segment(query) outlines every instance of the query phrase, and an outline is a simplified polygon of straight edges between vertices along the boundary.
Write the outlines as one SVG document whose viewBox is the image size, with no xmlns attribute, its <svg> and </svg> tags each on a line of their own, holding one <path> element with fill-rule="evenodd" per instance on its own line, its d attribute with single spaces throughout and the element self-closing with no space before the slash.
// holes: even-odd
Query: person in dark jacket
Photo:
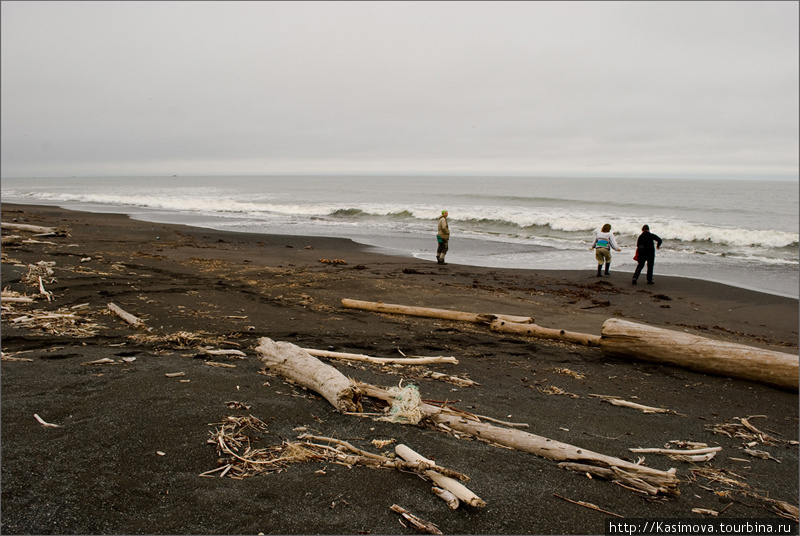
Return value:
<svg viewBox="0 0 800 536">
<path fill-rule="evenodd" d="M 637 284 L 637 280 L 646 262 L 648 271 L 646 272 L 647 284 L 653 284 L 653 266 L 655 258 L 655 250 L 660 248 L 662 244 L 662 239 L 658 236 L 650 232 L 649 225 L 644 225 L 642 229 L 642 234 L 638 237 L 637 244 L 637 252 L 638 264 L 633 277 L 632 284 Z"/>
</svg>

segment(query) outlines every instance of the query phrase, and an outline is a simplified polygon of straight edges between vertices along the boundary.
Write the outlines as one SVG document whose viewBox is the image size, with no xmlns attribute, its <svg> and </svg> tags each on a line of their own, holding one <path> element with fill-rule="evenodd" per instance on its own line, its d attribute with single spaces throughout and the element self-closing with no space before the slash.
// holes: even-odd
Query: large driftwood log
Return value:
<svg viewBox="0 0 800 536">
<path fill-rule="evenodd" d="M 489 325 L 494 320 L 500 318 L 507 322 L 532 323 L 534 319 L 530 317 L 490 314 L 481 314 L 423 307 L 410 306 L 346 299 L 341 300 L 344 307 L 382 313 L 388 313 L 439 319 L 469 322 Z"/>
<path fill-rule="evenodd" d="M 755 381 L 794 391 L 798 390 L 798 375 L 800 358 L 796 355 L 710 339 L 703 337 L 612 318 L 603 323 L 600 345 L 604 352 L 611 355 L 674 365 L 701 372 Z"/>
<path fill-rule="evenodd" d="M 271 370 L 304 387 L 313 390 L 321 395 L 340 411 L 345 412 L 361 412 L 361 392 L 351 381 L 333 367 L 323 363 L 298 346 L 287 342 L 274 341 L 268 338 L 264 337 L 259 339 L 259 345 L 256 350 L 261 360 Z"/>
<path fill-rule="evenodd" d="M 508 322 L 501 318 L 497 318 L 490 323 L 491 330 L 497 332 L 524 335 L 547 339 L 559 340 L 589 346 L 599 346 L 600 342 L 600 336 L 543 327 L 539 326 L 534 323 L 514 323 Z"/>
</svg>

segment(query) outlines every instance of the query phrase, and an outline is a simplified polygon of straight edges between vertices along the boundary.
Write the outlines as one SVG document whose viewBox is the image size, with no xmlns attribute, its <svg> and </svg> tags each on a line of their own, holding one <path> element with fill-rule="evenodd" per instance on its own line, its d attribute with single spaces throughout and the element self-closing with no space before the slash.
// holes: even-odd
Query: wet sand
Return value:
<svg viewBox="0 0 800 536">
<path fill-rule="evenodd" d="M 597 278 L 594 266 L 574 271 L 514 270 L 454 265 L 387 255 L 345 239 L 236 233 L 135 221 L 121 215 L 84 213 L 49 207 L 2 204 L 2 221 L 68 229 L 69 236 L 30 239 L 30 233 L 3 230 L 3 238 L 18 233 L 24 240 L 3 246 L 2 288 L 33 296 L 40 290 L 24 281 L 33 263 L 54 262 L 52 275 L 42 278 L 52 301 L 40 297 L 32 304 L 2 302 L 2 533 L 13 534 L 415 534 L 389 506 L 398 504 L 450 534 L 600 534 L 611 516 L 569 501 L 582 501 L 627 518 L 719 519 L 691 509 L 722 511 L 721 519 L 778 517 L 765 497 L 798 505 L 798 414 L 798 394 L 747 381 L 713 376 L 668 366 L 609 357 L 596 348 L 491 332 L 487 326 L 344 309 L 343 298 L 475 312 L 531 316 L 542 326 L 599 335 L 603 322 L 611 317 L 794 354 L 798 352 L 798 300 L 698 280 L 660 276 L 656 265 L 656 285 L 630 286 L 630 271 Z M 458 439 L 429 425 L 402 425 L 339 413 L 321 397 L 264 372 L 254 348 L 262 336 L 308 348 L 391 357 L 406 355 L 453 355 L 460 363 L 407 367 L 324 360 L 347 376 L 381 386 L 414 383 L 425 399 L 445 401 L 465 411 L 530 425 L 525 431 L 608 455 L 637 461 L 630 448 L 664 447 L 676 439 L 724 447 L 711 462 L 691 463 L 647 453 L 644 465 L 664 470 L 675 467 L 681 480 L 679 497 L 649 499 L 607 481 L 567 471 L 551 460 L 469 439 Z M 336 437 L 377 454 L 372 439 L 392 439 L 471 477 L 468 487 L 488 503 L 485 509 L 463 506 L 454 511 L 430 492 L 431 484 L 415 475 L 387 470 L 313 462 L 293 464 L 278 473 L 240 479 L 198 476 L 217 467 L 218 456 L 209 434 L 229 417 L 250 414 L 269 425 L 257 448 L 296 440 L 301 427 L 318 435 Z M 196 347 L 130 338 L 134 335 L 164 336 L 181 332 L 199 334 L 247 354 L 246 359 L 211 358 Z M 751 416 L 750 422 L 779 441 L 749 447 L 770 454 L 770 460 L 745 453 L 747 439 L 711 432 L 710 425 L 736 424 Z M 79 312 L 80 326 L 28 324 L 13 319 L 37 311 Z M 592 394 L 613 396 L 674 412 L 654 414 L 608 404 Z M 423 376 L 429 370 L 467 377 L 481 384 L 467 388 Z M 143 320 L 149 331 L 138 330 L 107 311 L 110 301 Z M 83 365 L 106 357 L 115 364 Z M 59 427 L 42 427 L 33 414 Z M 210 360 L 236 367 L 208 366 Z"/>
</svg>

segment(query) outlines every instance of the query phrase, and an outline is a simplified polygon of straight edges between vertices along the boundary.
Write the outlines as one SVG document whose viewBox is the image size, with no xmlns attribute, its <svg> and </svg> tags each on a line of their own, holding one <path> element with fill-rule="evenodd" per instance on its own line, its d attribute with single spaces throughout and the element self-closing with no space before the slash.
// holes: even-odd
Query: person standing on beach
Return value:
<svg viewBox="0 0 800 536">
<path fill-rule="evenodd" d="M 653 284 L 653 266 L 655 258 L 655 250 L 660 248 L 662 244 L 662 239 L 658 236 L 650 232 L 649 225 L 644 225 L 642 229 L 642 234 L 638 237 L 636 257 L 638 264 L 633 277 L 632 284 L 635 285 L 645 263 L 647 264 L 647 273 L 646 271 L 647 284 Z"/>
<path fill-rule="evenodd" d="M 590 249 L 595 249 L 595 253 L 598 264 L 597 273 L 597 277 L 601 277 L 603 265 L 605 262 L 605 276 L 610 275 L 609 270 L 610 269 L 611 255 L 610 250 L 613 249 L 619 252 L 620 250 L 616 243 L 614 235 L 611 232 L 611 225 L 606 223 L 596 235 L 593 243 Z"/>
<path fill-rule="evenodd" d="M 448 246 L 450 234 L 447 220 L 448 214 L 448 210 L 443 210 L 438 221 L 437 240 L 438 244 L 437 253 L 437 261 L 441 266 L 446 264 L 444 260 L 446 254 L 448 250 Z"/>
</svg>

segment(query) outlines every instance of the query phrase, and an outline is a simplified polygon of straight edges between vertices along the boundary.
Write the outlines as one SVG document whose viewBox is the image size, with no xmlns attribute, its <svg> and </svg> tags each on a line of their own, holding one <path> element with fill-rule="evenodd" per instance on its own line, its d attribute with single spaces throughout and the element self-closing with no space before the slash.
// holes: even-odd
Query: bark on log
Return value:
<svg viewBox="0 0 800 536">
<path fill-rule="evenodd" d="M 600 336 L 550 328 L 546 328 L 539 326 L 534 323 L 510 323 L 501 318 L 498 318 L 491 322 L 491 330 L 497 332 L 531 336 L 539 338 L 557 340 L 579 344 L 587 346 L 600 346 Z"/>
<path fill-rule="evenodd" d="M 256 349 L 262 362 L 273 371 L 300 385 L 313 390 L 321 395 L 340 411 L 345 412 L 361 412 L 361 391 L 346 377 L 333 367 L 323 363 L 298 346 L 287 342 L 277 342 L 265 337 L 259 339 L 259 345 Z"/>
<path fill-rule="evenodd" d="M 501 319 L 510 323 L 533 323 L 532 317 L 490 314 L 481 314 L 423 307 L 410 306 L 346 299 L 341 301 L 345 308 L 358 309 L 382 313 L 388 313 L 439 319 L 469 322 L 489 325 L 494 319 Z"/>
<path fill-rule="evenodd" d="M 141 328 L 144 327 L 144 322 L 140 319 L 132 314 L 128 313 L 115 304 L 110 302 L 107 307 L 118 316 L 130 324 L 137 328 Z"/>
<path fill-rule="evenodd" d="M 322 357 L 358 361 L 362 361 L 380 364 L 395 364 L 416 365 L 446 363 L 453 364 L 458 364 L 458 360 L 454 357 L 446 357 L 442 356 L 434 357 L 416 357 L 394 358 L 385 358 L 373 357 L 361 354 L 345 353 L 303 348 L 306 352 L 315 357 Z"/>
<path fill-rule="evenodd" d="M 600 344 L 605 354 L 673 365 L 700 372 L 754 381 L 794 391 L 798 390 L 799 359 L 797 355 L 752 347 L 740 344 L 719 341 L 694 335 L 645 325 L 618 319 L 609 319 L 603 324 Z"/>
<path fill-rule="evenodd" d="M 487 505 L 484 501 L 465 486 L 456 480 L 441 474 L 432 470 L 427 470 L 424 474 L 440 487 L 450 492 L 460 500 L 474 507 L 483 507 Z M 433 461 L 426 458 L 403 444 L 400 444 L 395 447 L 395 453 L 407 462 L 414 462 L 435 465 Z"/>
</svg>

